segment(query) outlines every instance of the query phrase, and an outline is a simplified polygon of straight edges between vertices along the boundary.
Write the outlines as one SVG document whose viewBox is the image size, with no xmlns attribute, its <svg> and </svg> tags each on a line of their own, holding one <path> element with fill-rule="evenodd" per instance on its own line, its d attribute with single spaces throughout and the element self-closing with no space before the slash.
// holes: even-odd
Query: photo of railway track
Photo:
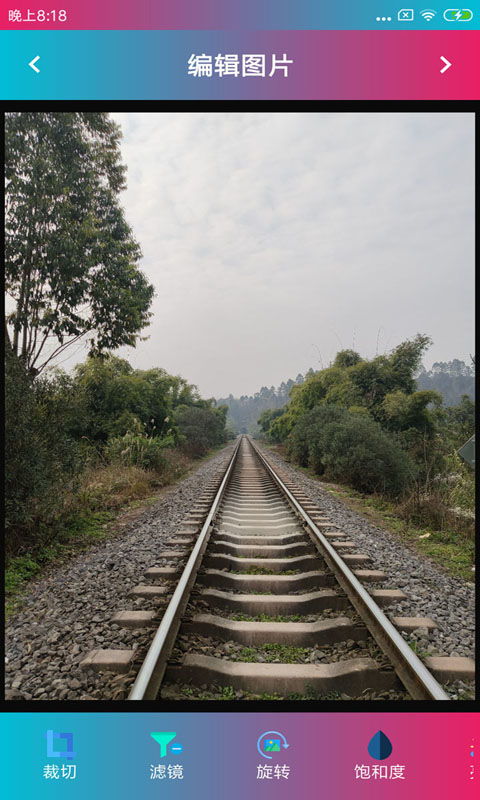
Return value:
<svg viewBox="0 0 480 800">
<path fill-rule="evenodd" d="M 146 701 L 164 704 L 298 703 L 300 708 L 319 708 L 326 701 L 390 702 L 471 700 L 475 694 L 474 429 L 473 274 L 474 264 L 473 115 L 452 113 L 169 113 L 15 111 L 6 114 L 6 404 L 7 408 L 6 701 Z"/>
</svg>

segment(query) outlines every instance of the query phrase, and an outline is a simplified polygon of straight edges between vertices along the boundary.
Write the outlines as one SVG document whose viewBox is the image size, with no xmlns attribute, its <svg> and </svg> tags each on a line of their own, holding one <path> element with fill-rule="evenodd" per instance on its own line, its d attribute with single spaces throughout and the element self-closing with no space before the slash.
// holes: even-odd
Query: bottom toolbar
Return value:
<svg viewBox="0 0 480 800">
<path fill-rule="evenodd" d="M 111 796 L 119 800 L 163 797 L 214 800 L 274 797 L 279 800 L 327 797 L 331 800 L 362 800 L 367 797 L 416 799 L 431 797 L 442 800 L 477 798 L 476 754 L 480 713 L 274 713 L 36 713 L 3 713 L 0 718 L 3 764 L 0 782 L 3 797 L 98 799 Z"/>
</svg>

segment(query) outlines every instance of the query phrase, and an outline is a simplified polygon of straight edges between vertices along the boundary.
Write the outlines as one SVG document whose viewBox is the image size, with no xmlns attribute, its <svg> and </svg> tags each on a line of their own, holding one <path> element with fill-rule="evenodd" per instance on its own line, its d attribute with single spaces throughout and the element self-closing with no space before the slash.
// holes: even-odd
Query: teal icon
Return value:
<svg viewBox="0 0 480 800">
<path fill-rule="evenodd" d="M 150 734 L 153 739 L 157 741 L 160 746 L 160 757 L 165 757 L 167 754 L 167 746 L 176 736 L 176 732 L 154 732 Z"/>
<path fill-rule="evenodd" d="M 371 757 L 377 760 L 383 760 L 389 757 L 393 748 L 391 743 L 387 736 L 380 730 L 379 730 L 371 739 L 368 745 L 368 751 Z"/>
</svg>

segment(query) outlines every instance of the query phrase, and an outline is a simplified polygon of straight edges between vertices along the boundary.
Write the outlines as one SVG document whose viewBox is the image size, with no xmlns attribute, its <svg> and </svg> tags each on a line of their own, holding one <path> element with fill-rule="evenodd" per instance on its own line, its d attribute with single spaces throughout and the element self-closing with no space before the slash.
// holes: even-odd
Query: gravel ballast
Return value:
<svg viewBox="0 0 480 800">
<path fill-rule="evenodd" d="M 234 445 L 228 445 L 183 479 L 163 492 L 161 498 L 111 539 L 95 546 L 64 564 L 51 567 L 42 579 L 31 583 L 23 599 L 21 609 L 10 618 L 6 630 L 6 700 L 100 700 L 123 699 L 135 674 L 113 676 L 79 668 L 79 664 L 93 648 L 135 649 L 139 660 L 152 639 L 152 630 L 128 630 L 110 622 L 115 613 L 123 610 L 160 608 L 163 599 L 134 598 L 127 596 L 133 587 L 144 582 L 145 571 L 152 566 L 174 562 L 162 560 L 162 551 L 173 550 L 166 542 L 179 529 L 181 521 L 194 505 L 207 482 L 217 477 L 228 461 Z M 287 464 L 278 454 L 263 447 L 266 456 L 290 475 L 292 479 L 357 546 L 357 551 L 371 556 L 369 568 L 383 570 L 388 577 L 383 586 L 402 590 L 407 597 L 389 611 L 389 616 L 429 616 L 437 623 L 438 629 L 427 634 L 422 630 L 403 636 L 414 643 L 419 655 L 453 655 L 474 657 L 474 585 L 448 575 L 427 558 L 413 551 L 394 533 L 378 527 L 334 497 L 316 480 Z M 471 686 L 458 682 L 447 688 L 453 700 L 471 690 Z"/>
<path fill-rule="evenodd" d="M 144 580 L 144 572 L 153 565 L 171 563 L 160 559 L 162 550 L 172 550 L 172 546 L 164 543 L 179 529 L 181 521 L 194 505 L 208 481 L 213 480 L 225 469 L 233 449 L 231 444 L 197 467 L 195 471 L 164 491 L 160 500 L 149 507 L 119 534 L 80 554 L 66 564 L 52 566 L 43 578 L 30 584 L 19 611 L 9 619 L 6 629 L 6 700 L 77 700 L 122 699 L 125 693 L 125 675 L 113 677 L 111 673 L 100 674 L 79 668 L 79 663 L 92 649 L 101 648 L 145 650 L 153 636 L 149 630 L 127 630 L 110 622 L 113 615 L 120 610 L 156 608 L 162 600 L 128 597 L 129 590 Z"/>
<path fill-rule="evenodd" d="M 408 634 L 402 634 L 407 641 L 416 643 L 418 655 L 434 655 L 475 657 L 475 584 L 450 576 L 426 557 L 413 551 L 394 533 L 374 525 L 363 516 L 332 495 L 318 479 L 311 478 L 293 467 L 271 449 L 259 446 L 271 464 L 284 470 L 291 478 L 356 545 L 356 551 L 368 554 L 371 558 L 371 569 L 383 570 L 388 576 L 382 587 L 401 589 L 406 594 L 406 599 L 396 604 L 387 616 L 430 616 L 437 624 L 438 628 L 427 634 L 422 630 Z M 461 682 L 449 689 L 451 696 L 455 699 L 457 688 L 461 690 L 466 686 Z"/>
</svg>

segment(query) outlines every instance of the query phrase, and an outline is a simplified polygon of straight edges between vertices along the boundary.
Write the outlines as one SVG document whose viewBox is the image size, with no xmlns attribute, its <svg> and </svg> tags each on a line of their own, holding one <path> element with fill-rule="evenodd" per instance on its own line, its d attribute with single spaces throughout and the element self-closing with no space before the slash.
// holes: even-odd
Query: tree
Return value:
<svg viewBox="0 0 480 800">
<path fill-rule="evenodd" d="M 7 337 L 12 353 L 20 359 L 31 378 L 39 374 L 54 358 L 83 337 L 87 338 L 90 353 L 97 354 L 109 348 L 135 344 L 140 330 L 148 324 L 153 288 L 138 267 L 141 252 L 124 217 L 117 195 L 125 186 L 125 169 L 120 160 L 119 142 L 121 134 L 118 126 L 104 112 L 11 112 L 6 115 L 6 289 L 15 306 L 7 318 Z"/>
<path fill-rule="evenodd" d="M 195 406 L 178 406 L 174 416 L 184 443 L 184 448 L 190 456 L 202 456 L 212 447 L 220 444 L 226 440 L 225 427 L 227 410 L 226 406 L 203 408 Z"/>
<path fill-rule="evenodd" d="M 141 423 L 142 431 L 153 437 L 165 436 L 171 428 L 172 412 L 179 405 L 203 404 L 210 405 L 209 401 L 200 401 L 196 388 L 180 377 L 170 375 L 162 368 L 152 368 L 148 370 L 135 370 L 126 360 L 110 355 L 100 358 L 91 357 L 75 368 L 75 385 L 78 391 L 83 396 L 87 413 L 86 420 L 79 420 L 74 429 L 75 436 L 84 435 L 93 440 L 104 442 L 111 436 L 122 436 L 133 429 L 134 419 Z"/>
<path fill-rule="evenodd" d="M 268 409 L 262 412 L 260 416 L 257 421 L 257 423 L 264 435 L 266 435 L 270 440 L 270 429 L 273 421 L 277 419 L 283 415 L 285 408 L 280 408 L 278 409 Z"/>
<path fill-rule="evenodd" d="M 350 349 L 345 350 L 339 351 L 336 355 L 334 362 L 334 366 L 343 367 L 347 367 L 352 366 L 362 360 L 361 359 L 360 355 L 356 352 Z"/>
</svg>

